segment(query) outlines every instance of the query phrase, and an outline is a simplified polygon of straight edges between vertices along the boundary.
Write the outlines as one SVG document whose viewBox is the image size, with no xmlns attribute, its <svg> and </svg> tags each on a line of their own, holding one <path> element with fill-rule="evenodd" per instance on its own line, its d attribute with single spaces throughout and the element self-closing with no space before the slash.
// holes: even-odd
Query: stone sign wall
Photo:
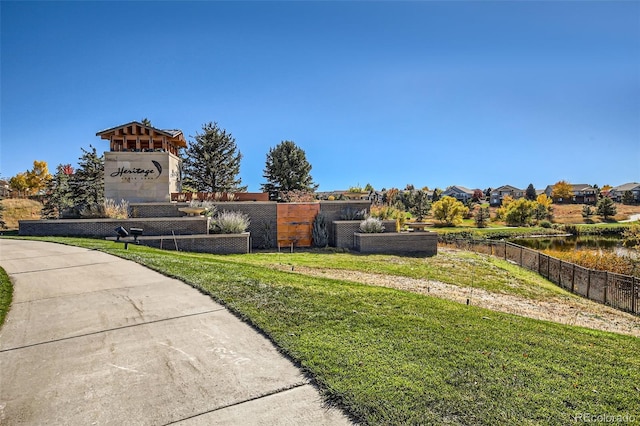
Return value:
<svg viewBox="0 0 640 426">
<path fill-rule="evenodd" d="M 171 202 L 171 193 L 181 192 L 181 176 L 180 172 L 181 162 L 180 158 L 168 152 L 105 152 L 105 197 L 117 201 L 124 199 L 130 202 Z"/>
</svg>

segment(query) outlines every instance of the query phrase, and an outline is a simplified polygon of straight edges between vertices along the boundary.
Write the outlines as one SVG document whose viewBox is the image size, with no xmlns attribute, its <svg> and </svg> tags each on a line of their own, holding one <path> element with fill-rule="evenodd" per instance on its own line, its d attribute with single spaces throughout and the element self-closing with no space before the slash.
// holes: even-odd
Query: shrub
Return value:
<svg viewBox="0 0 640 426">
<path fill-rule="evenodd" d="M 260 248 L 267 249 L 275 247 L 275 241 L 273 237 L 271 224 L 269 222 L 265 222 L 262 226 L 260 233 L 262 239 L 262 243 L 260 244 Z"/>
<path fill-rule="evenodd" d="M 540 221 L 538 225 L 543 228 L 548 229 L 552 227 L 552 223 L 551 222 L 547 220 L 542 220 L 544 221 Z"/>
<path fill-rule="evenodd" d="M 205 210 L 204 215 L 210 217 L 214 215 L 216 211 L 216 207 L 213 202 L 205 200 L 204 201 L 200 201 L 196 199 L 192 199 L 189 203 L 189 207 L 196 208 L 202 208 Z"/>
<path fill-rule="evenodd" d="M 580 235 L 580 232 L 577 226 L 575 225 L 568 224 L 563 226 L 563 230 L 568 234 L 574 235 L 575 236 Z"/>
<path fill-rule="evenodd" d="M 313 223 L 312 232 L 312 239 L 314 246 L 319 247 L 326 247 L 328 244 L 328 234 L 326 216 L 322 213 L 318 213 L 315 218 Z"/>
<path fill-rule="evenodd" d="M 350 207 L 346 207 L 341 210 L 340 215 L 340 219 L 343 220 L 362 220 L 365 218 L 366 214 L 366 209 L 358 210 Z"/>
<path fill-rule="evenodd" d="M 94 204 L 88 205 L 82 208 L 79 213 L 82 218 L 100 218 L 123 219 L 129 218 L 129 202 L 122 200 L 118 203 L 111 199 L 106 199 L 102 204 Z"/>
<path fill-rule="evenodd" d="M 381 220 L 398 219 L 403 213 L 402 211 L 392 206 L 382 205 L 384 206 L 372 206 L 370 212 L 370 216 L 381 219 Z"/>
<path fill-rule="evenodd" d="M 370 210 L 370 216 L 382 220 L 387 220 L 394 219 L 396 222 L 396 231 L 399 231 L 404 225 L 406 221 L 406 215 L 404 211 L 400 210 L 393 206 L 384 205 L 382 206 L 372 206 Z"/>
<path fill-rule="evenodd" d="M 361 233 L 380 233 L 384 232 L 384 226 L 381 220 L 373 217 L 369 217 L 362 222 L 361 223 L 359 228 Z"/>
<path fill-rule="evenodd" d="M 640 248 L 640 225 L 634 224 L 623 232 L 623 246 L 630 248 Z"/>
<path fill-rule="evenodd" d="M 237 211 L 227 211 L 225 210 L 218 213 L 210 220 L 210 229 L 213 233 L 228 234 L 236 234 L 245 232 L 250 224 L 249 216 L 244 213 Z"/>
</svg>

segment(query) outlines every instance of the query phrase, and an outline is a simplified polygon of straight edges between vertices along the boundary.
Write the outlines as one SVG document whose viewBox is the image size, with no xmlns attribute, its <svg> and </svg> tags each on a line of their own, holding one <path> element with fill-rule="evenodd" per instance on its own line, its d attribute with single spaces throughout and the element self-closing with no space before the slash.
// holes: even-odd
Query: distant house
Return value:
<svg viewBox="0 0 640 426">
<path fill-rule="evenodd" d="M 474 191 L 462 186 L 449 186 L 446 190 L 442 192 L 442 197 L 447 196 L 452 197 L 464 203 L 467 202 L 473 198 Z"/>
<path fill-rule="evenodd" d="M 10 189 L 8 181 L 1 179 L 0 182 L 0 196 L 1 198 L 5 198 L 10 196 Z"/>
<path fill-rule="evenodd" d="M 586 184 L 571 184 L 572 190 L 572 196 L 571 200 L 564 200 L 560 199 L 559 202 L 569 203 L 586 204 L 595 204 L 597 201 L 597 197 L 598 193 L 597 189 L 590 185 Z M 552 194 L 554 185 L 548 185 L 544 192 L 548 197 L 552 197 Z"/>
<path fill-rule="evenodd" d="M 609 197 L 618 202 L 622 202 L 623 200 L 624 193 L 628 191 L 632 194 L 635 203 L 640 203 L 640 183 L 632 182 L 633 183 L 628 183 L 612 188 L 609 193 Z"/>
<path fill-rule="evenodd" d="M 526 191 L 515 187 L 510 185 L 505 185 L 498 188 L 492 190 L 490 194 L 490 205 L 495 206 L 501 205 L 504 197 L 508 196 L 513 198 L 515 200 L 524 197 Z"/>
</svg>

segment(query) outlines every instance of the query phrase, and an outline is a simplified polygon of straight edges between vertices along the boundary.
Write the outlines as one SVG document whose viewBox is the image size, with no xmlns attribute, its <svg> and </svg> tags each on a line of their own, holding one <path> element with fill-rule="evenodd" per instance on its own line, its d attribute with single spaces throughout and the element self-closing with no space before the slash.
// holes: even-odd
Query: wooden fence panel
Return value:
<svg viewBox="0 0 640 426">
<path fill-rule="evenodd" d="M 320 209 L 320 203 L 283 203 L 277 205 L 277 241 L 280 246 L 289 246 L 292 244 L 296 247 L 308 247 L 312 245 L 312 232 L 313 222 Z"/>
</svg>

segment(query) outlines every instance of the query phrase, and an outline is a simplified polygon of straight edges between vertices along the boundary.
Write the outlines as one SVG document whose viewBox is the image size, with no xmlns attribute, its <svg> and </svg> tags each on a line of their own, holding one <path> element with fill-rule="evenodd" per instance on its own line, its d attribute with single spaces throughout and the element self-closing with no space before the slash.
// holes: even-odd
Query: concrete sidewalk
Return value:
<svg viewBox="0 0 640 426">
<path fill-rule="evenodd" d="M 0 239 L 0 263 L 14 282 L 14 296 L 11 309 L 0 332 L 0 424 L 165 425 L 169 424 L 192 425 L 343 425 L 352 424 L 340 410 L 325 407 L 317 391 L 291 362 L 282 356 L 268 340 L 205 295 L 179 281 L 168 278 L 134 263 L 96 251 L 50 243 Z"/>
</svg>

